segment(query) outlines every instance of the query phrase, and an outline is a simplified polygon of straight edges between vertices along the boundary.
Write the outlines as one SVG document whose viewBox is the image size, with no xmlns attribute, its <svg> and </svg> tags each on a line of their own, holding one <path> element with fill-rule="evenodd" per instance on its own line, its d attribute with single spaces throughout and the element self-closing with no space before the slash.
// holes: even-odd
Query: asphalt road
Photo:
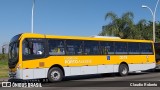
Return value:
<svg viewBox="0 0 160 90">
<path fill-rule="evenodd" d="M 132 73 L 127 76 L 123 77 L 118 76 L 113 74 L 106 74 L 92 75 L 78 76 L 68 77 L 64 79 L 64 81 L 56 83 L 42 83 L 42 88 L 0 88 L 0 90 L 12 90 L 23 89 L 40 90 L 45 90 L 43 89 L 50 90 L 160 90 L 160 71 L 156 71 L 158 72 L 150 72 Z M 146 85 L 147 83 L 147 86 L 144 86 Z M 145 82 L 145 85 L 144 84 Z M 137 86 L 138 85 L 140 86 Z"/>
</svg>

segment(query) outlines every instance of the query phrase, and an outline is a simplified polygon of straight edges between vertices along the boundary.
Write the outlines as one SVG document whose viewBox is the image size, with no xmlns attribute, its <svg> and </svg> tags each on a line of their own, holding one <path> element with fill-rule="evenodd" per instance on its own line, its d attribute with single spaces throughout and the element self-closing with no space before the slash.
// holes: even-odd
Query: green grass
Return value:
<svg viewBox="0 0 160 90">
<path fill-rule="evenodd" d="M 8 61 L 6 60 L 0 60 L 0 78 L 7 78 L 8 76 Z"/>
</svg>

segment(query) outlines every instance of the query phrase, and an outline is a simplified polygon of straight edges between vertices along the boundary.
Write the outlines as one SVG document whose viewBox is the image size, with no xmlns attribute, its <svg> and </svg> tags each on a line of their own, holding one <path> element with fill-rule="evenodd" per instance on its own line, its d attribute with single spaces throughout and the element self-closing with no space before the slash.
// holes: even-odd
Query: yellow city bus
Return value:
<svg viewBox="0 0 160 90">
<path fill-rule="evenodd" d="M 40 34 L 24 33 L 14 36 L 11 40 L 9 46 L 9 72 L 10 80 L 16 80 L 16 79 L 20 80 L 43 79 L 47 78 L 50 82 L 61 81 L 64 77 L 68 76 L 83 75 L 91 74 L 112 73 L 118 73 L 122 76 L 126 76 L 130 72 L 137 71 L 141 71 L 150 69 L 155 68 L 155 61 L 154 42 L 147 40 L 137 40 L 125 39 L 101 37 L 89 37 L 67 36 L 46 35 Z"/>
</svg>

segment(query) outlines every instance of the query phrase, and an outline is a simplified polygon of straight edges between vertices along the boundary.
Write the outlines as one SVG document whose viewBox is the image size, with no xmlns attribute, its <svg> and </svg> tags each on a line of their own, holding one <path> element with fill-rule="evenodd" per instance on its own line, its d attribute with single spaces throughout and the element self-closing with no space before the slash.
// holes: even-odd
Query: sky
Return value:
<svg viewBox="0 0 160 90">
<path fill-rule="evenodd" d="M 106 13 L 111 11 L 117 14 L 119 17 L 124 13 L 129 11 L 134 13 L 134 22 L 137 23 L 140 19 L 152 20 L 152 16 L 150 11 L 146 8 L 142 8 L 141 6 L 143 5 L 147 5 L 148 6 L 154 11 L 154 10 L 157 0 L 35 0 L 34 25 L 34 33 L 46 34 L 57 35 L 63 35 L 84 36 L 91 36 L 96 35 L 102 30 L 102 26 L 110 22 L 110 19 L 105 20 L 104 18 Z M 31 16 L 32 4 L 32 0 L 0 0 L 0 49 L 3 44 L 4 44 L 8 43 L 13 36 L 20 33 L 31 32 Z M 156 21 L 160 21 L 160 1 L 159 4 L 157 8 L 156 17 Z"/>
</svg>

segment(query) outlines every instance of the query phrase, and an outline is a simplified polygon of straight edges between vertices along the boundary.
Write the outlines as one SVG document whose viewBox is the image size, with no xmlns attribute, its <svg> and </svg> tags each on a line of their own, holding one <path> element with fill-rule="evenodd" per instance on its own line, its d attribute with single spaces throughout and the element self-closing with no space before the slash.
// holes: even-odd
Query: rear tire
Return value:
<svg viewBox="0 0 160 90">
<path fill-rule="evenodd" d="M 119 69 L 119 75 L 122 76 L 127 76 L 128 74 L 129 69 L 127 65 L 125 64 L 120 64 Z"/>
<path fill-rule="evenodd" d="M 61 69 L 57 67 L 54 67 L 50 69 L 48 73 L 48 79 L 50 82 L 54 82 L 61 81 L 62 80 L 64 76 L 62 70 Z"/>
</svg>

